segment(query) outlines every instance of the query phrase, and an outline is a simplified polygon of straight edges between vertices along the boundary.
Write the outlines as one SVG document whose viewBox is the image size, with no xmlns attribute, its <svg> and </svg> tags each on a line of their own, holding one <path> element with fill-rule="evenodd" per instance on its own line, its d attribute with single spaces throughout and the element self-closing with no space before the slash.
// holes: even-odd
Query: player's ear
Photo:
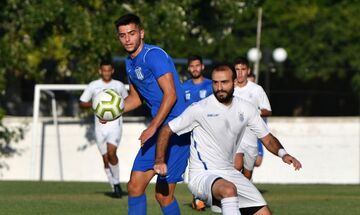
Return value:
<svg viewBox="0 0 360 215">
<path fill-rule="evenodd" d="M 201 70 L 204 70 L 205 69 L 205 65 L 204 64 L 200 64 L 203 66 L 201 66 Z"/>
<path fill-rule="evenodd" d="M 144 35 L 145 35 L 144 29 L 140 29 L 140 38 L 143 39 L 144 39 Z"/>
<path fill-rule="evenodd" d="M 100 70 L 99 68 L 98 72 L 101 76 L 102 71 L 101 73 L 101 68 Z"/>
<path fill-rule="evenodd" d="M 248 68 L 247 73 L 247 75 L 250 75 L 251 74 L 251 70 L 252 69 Z"/>
<path fill-rule="evenodd" d="M 112 68 L 112 75 L 114 72 L 114 68 Z"/>
</svg>

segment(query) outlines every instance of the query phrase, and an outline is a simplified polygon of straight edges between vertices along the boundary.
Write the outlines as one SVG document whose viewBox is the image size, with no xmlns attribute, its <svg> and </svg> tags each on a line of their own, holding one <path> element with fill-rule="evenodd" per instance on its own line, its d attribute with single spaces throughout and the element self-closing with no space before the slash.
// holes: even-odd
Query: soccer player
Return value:
<svg viewBox="0 0 360 215">
<path fill-rule="evenodd" d="M 260 116 L 258 110 L 250 103 L 238 97 L 233 96 L 234 86 L 234 82 L 236 74 L 232 67 L 227 65 L 219 65 L 212 71 L 213 90 L 214 94 L 190 106 L 178 117 L 174 119 L 161 129 L 157 142 L 156 161 L 154 168 L 159 174 L 164 176 L 170 174 L 167 168 L 172 166 L 166 163 L 167 152 L 169 137 L 174 133 L 179 135 L 190 132 L 192 137 L 191 141 L 189 165 L 189 182 L 188 186 L 192 193 L 204 200 L 210 205 L 214 204 L 219 201 L 221 202 L 222 212 L 225 215 L 244 214 L 250 214 L 267 215 L 271 213 L 265 201 L 260 193 L 252 183 L 240 172 L 234 168 L 233 162 L 233 158 L 239 142 L 247 127 L 251 129 L 263 142 L 266 148 L 274 154 L 279 156 L 285 163 L 294 165 L 295 170 L 301 169 L 301 164 L 298 160 L 287 153 L 276 137 L 271 134 L 266 125 Z"/>
<path fill-rule="evenodd" d="M 118 158 L 116 152 L 120 142 L 122 133 L 122 127 L 123 121 L 122 117 L 104 124 L 101 123 L 97 117 L 95 117 L 95 130 L 96 142 L 103 159 L 104 167 L 108 180 L 113 189 L 114 193 L 114 197 L 122 198 L 122 193 L 119 181 L 119 167 Z M 92 106 L 92 102 L 91 102 L 98 93 L 106 89 L 112 89 L 124 98 L 128 97 L 128 93 L 123 83 L 117 80 L 112 80 L 112 74 L 114 73 L 114 69 L 111 60 L 103 60 L 100 65 L 99 73 L 101 77 L 100 79 L 91 82 L 83 92 L 80 98 L 80 107 L 85 108 L 89 108 Z"/>
<path fill-rule="evenodd" d="M 120 43 L 129 55 L 126 60 L 126 70 L 130 86 L 130 92 L 125 101 L 125 112 L 132 110 L 140 106 L 144 99 L 151 111 L 152 119 L 149 125 L 141 134 L 139 138 L 141 147 L 135 159 L 128 185 L 128 214 L 141 215 L 146 213 L 146 200 L 145 189 L 150 181 L 156 173 L 153 168 L 155 160 L 155 152 L 157 135 L 160 128 L 170 120 L 182 113 L 185 107 L 184 95 L 178 75 L 171 57 L 162 49 L 157 46 L 146 44 L 144 42 L 144 31 L 139 17 L 133 14 L 127 14 L 120 17 L 115 23 Z M 189 147 L 190 143 L 188 135 L 178 136 L 173 134 L 169 148 L 169 153 L 166 161 L 169 166 L 169 173 L 167 177 L 158 177 L 156 184 L 156 198 L 160 205 L 163 214 L 180 214 L 180 210 L 177 202 L 174 196 L 174 192 L 177 182 L 182 181 L 182 176 L 187 165 L 187 161 L 189 154 Z"/>
<path fill-rule="evenodd" d="M 208 79 L 203 76 L 203 72 L 205 68 L 205 66 L 203 63 L 202 57 L 197 55 L 195 55 L 188 58 L 188 70 L 190 74 L 191 78 L 183 83 L 182 86 L 184 90 L 185 94 L 185 100 L 186 106 L 188 106 L 193 103 L 198 101 L 212 94 L 212 80 Z"/>
<path fill-rule="evenodd" d="M 202 74 L 206 66 L 203 63 L 202 56 L 195 55 L 188 58 L 188 63 L 187 61 L 188 68 L 191 78 L 183 83 L 182 86 L 184 90 L 185 96 L 185 100 L 186 106 L 188 106 L 195 102 L 196 102 L 212 94 L 212 80 L 205 78 Z M 196 210 L 205 210 L 206 206 L 204 202 L 198 198 L 193 195 L 192 208 Z"/>
<path fill-rule="evenodd" d="M 250 69 L 248 60 L 245 58 L 239 57 L 241 58 L 236 59 L 234 65 L 237 74 L 236 85 L 234 92 L 234 95 L 239 97 L 253 104 L 257 108 L 259 112 L 262 117 L 267 117 L 272 115 L 271 107 L 267 96 L 265 92 L 261 86 L 253 82 L 248 81 L 248 77 L 251 71 Z M 255 165 L 261 163 L 260 159 L 262 159 L 263 151 L 262 144 L 258 145 L 258 139 L 254 133 L 248 127 L 245 132 L 234 159 L 235 168 L 242 172 L 249 180 L 251 179 L 253 170 Z"/>
</svg>

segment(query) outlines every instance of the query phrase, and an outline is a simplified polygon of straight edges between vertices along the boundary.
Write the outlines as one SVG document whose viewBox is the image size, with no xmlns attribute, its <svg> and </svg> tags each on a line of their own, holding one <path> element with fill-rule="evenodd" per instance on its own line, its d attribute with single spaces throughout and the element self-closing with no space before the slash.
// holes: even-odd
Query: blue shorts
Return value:
<svg viewBox="0 0 360 215">
<path fill-rule="evenodd" d="M 166 156 L 166 162 L 168 170 L 168 173 L 166 177 L 158 177 L 157 183 L 175 183 L 183 180 L 183 174 L 187 166 L 187 161 L 189 156 L 190 146 L 190 137 L 189 133 L 180 136 L 173 134 L 170 139 Z M 145 143 L 143 147 L 140 148 L 138 153 L 135 159 L 133 164 L 132 171 L 142 171 L 144 172 L 153 169 L 155 161 L 156 151 L 156 144 L 158 133 L 157 133 Z"/>
<path fill-rule="evenodd" d="M 259 156 L 263 157 L 264 153 L 263 145 L 260 139 L 257 140 L 258 148 L 258 156 Z"/>
</svg>

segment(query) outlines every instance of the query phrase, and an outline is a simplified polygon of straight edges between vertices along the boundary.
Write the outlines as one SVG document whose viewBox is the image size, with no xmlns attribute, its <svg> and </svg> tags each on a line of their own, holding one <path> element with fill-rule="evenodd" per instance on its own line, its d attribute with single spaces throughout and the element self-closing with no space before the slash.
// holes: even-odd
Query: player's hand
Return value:
<svg viewBox="0 0 360 215">
<path fill-rule="evenodd" d="M 159 176 L 164 177 L 167 175 L 167 167 L 166 163 L 162 162 L 155 162 L 155 164 L 153 168 L 154 170 Z"/>
<path fill-rule="evenodd" d="M 154 135 L 156 131 L 156 127 L 152 126 L 150 126 L 142 132 L 139 138 L 141 144 L 141 148 L 145 143 L 148 139 L 149 139 Z"/>
<path fill-rule="evenodd" d="M 291 163 L 294 166 L 295 170 L 300 170 L 298 169 L 302 168 L 302 164 L 294 157 L 290 156 L 292 155 L 287 154 L 283 156 L 282 160 L 286 163 L 290 165 Z"/>
<path fill-rule="evenodd" d="M 107 121 L 99 118 L 99 122 L 102 124 L 106 124 L 107 122 Z"/>
</svg>

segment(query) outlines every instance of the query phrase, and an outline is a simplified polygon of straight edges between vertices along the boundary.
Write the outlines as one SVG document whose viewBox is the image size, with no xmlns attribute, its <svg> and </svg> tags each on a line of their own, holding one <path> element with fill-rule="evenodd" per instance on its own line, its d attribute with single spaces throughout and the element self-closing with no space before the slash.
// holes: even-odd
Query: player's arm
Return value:
<svg viewBox="0 0 360 215">
<path fill-rule="evenodd" d="M 272 111 L 266 109 L 262 109 L 260 110 L 261 114 L 260 112 L 261 117 L 268 117 L 272 115 Z"/>
<path fill-rule="evenodd" d="M 79 104 L 80 107 L 83 108 L 91 108 L 92 106 L 92 102 L 86 102 L 80 101 Z"/>
<path fill-rule="evenodd" d="M 287 153 L 284 148 L 276 137 L 270 133 L 265 136 L 266 137 L 261 138 L 262 141 L 267 150 L 276 155 L 282 158 L 283 161 L 288 164 L 292 164 L 294 166 L 295 170 L 299 170 L 302 166 L 300 162 L 294 157 Z"/>
<path fill-rule="evenodd" d="M 158 127 L 162 124 L 169 113 L 171 109 L 174 105 L 177 99 L 175 85 L 173 80 L 173 76 L 171 72 L 168 72 L 157 79 L 159 85 L 163 93 L 163 96 L 161 104 L 159 109 L 156 115 L 151 122 L 147 129 L 143 131 L 139 139 L 142 145 L 151 137 L 154 135 Z"/>
<path fill-rule="evenodd" d="M 124 113 L 135 109 L 140 106 L 141 106 L 142 102 L 141 98 L 140 97 L 138 92 L 132 84 L 130 84 L 130 90 L 129 95 L 125 98 Z"/>
<path fill-rule="evenodd" d="M 157 141 L 156 150 L 156 155 L 154 169 L 159 175 L 163 176 L 167 175 L 167 166 L 165 162 L 166 153 L 170 137 L 173 133 L 169 126 L 170 125 L 164 125 L 166 126 L 162 127 L 159 133 Z"/>
</svg>

